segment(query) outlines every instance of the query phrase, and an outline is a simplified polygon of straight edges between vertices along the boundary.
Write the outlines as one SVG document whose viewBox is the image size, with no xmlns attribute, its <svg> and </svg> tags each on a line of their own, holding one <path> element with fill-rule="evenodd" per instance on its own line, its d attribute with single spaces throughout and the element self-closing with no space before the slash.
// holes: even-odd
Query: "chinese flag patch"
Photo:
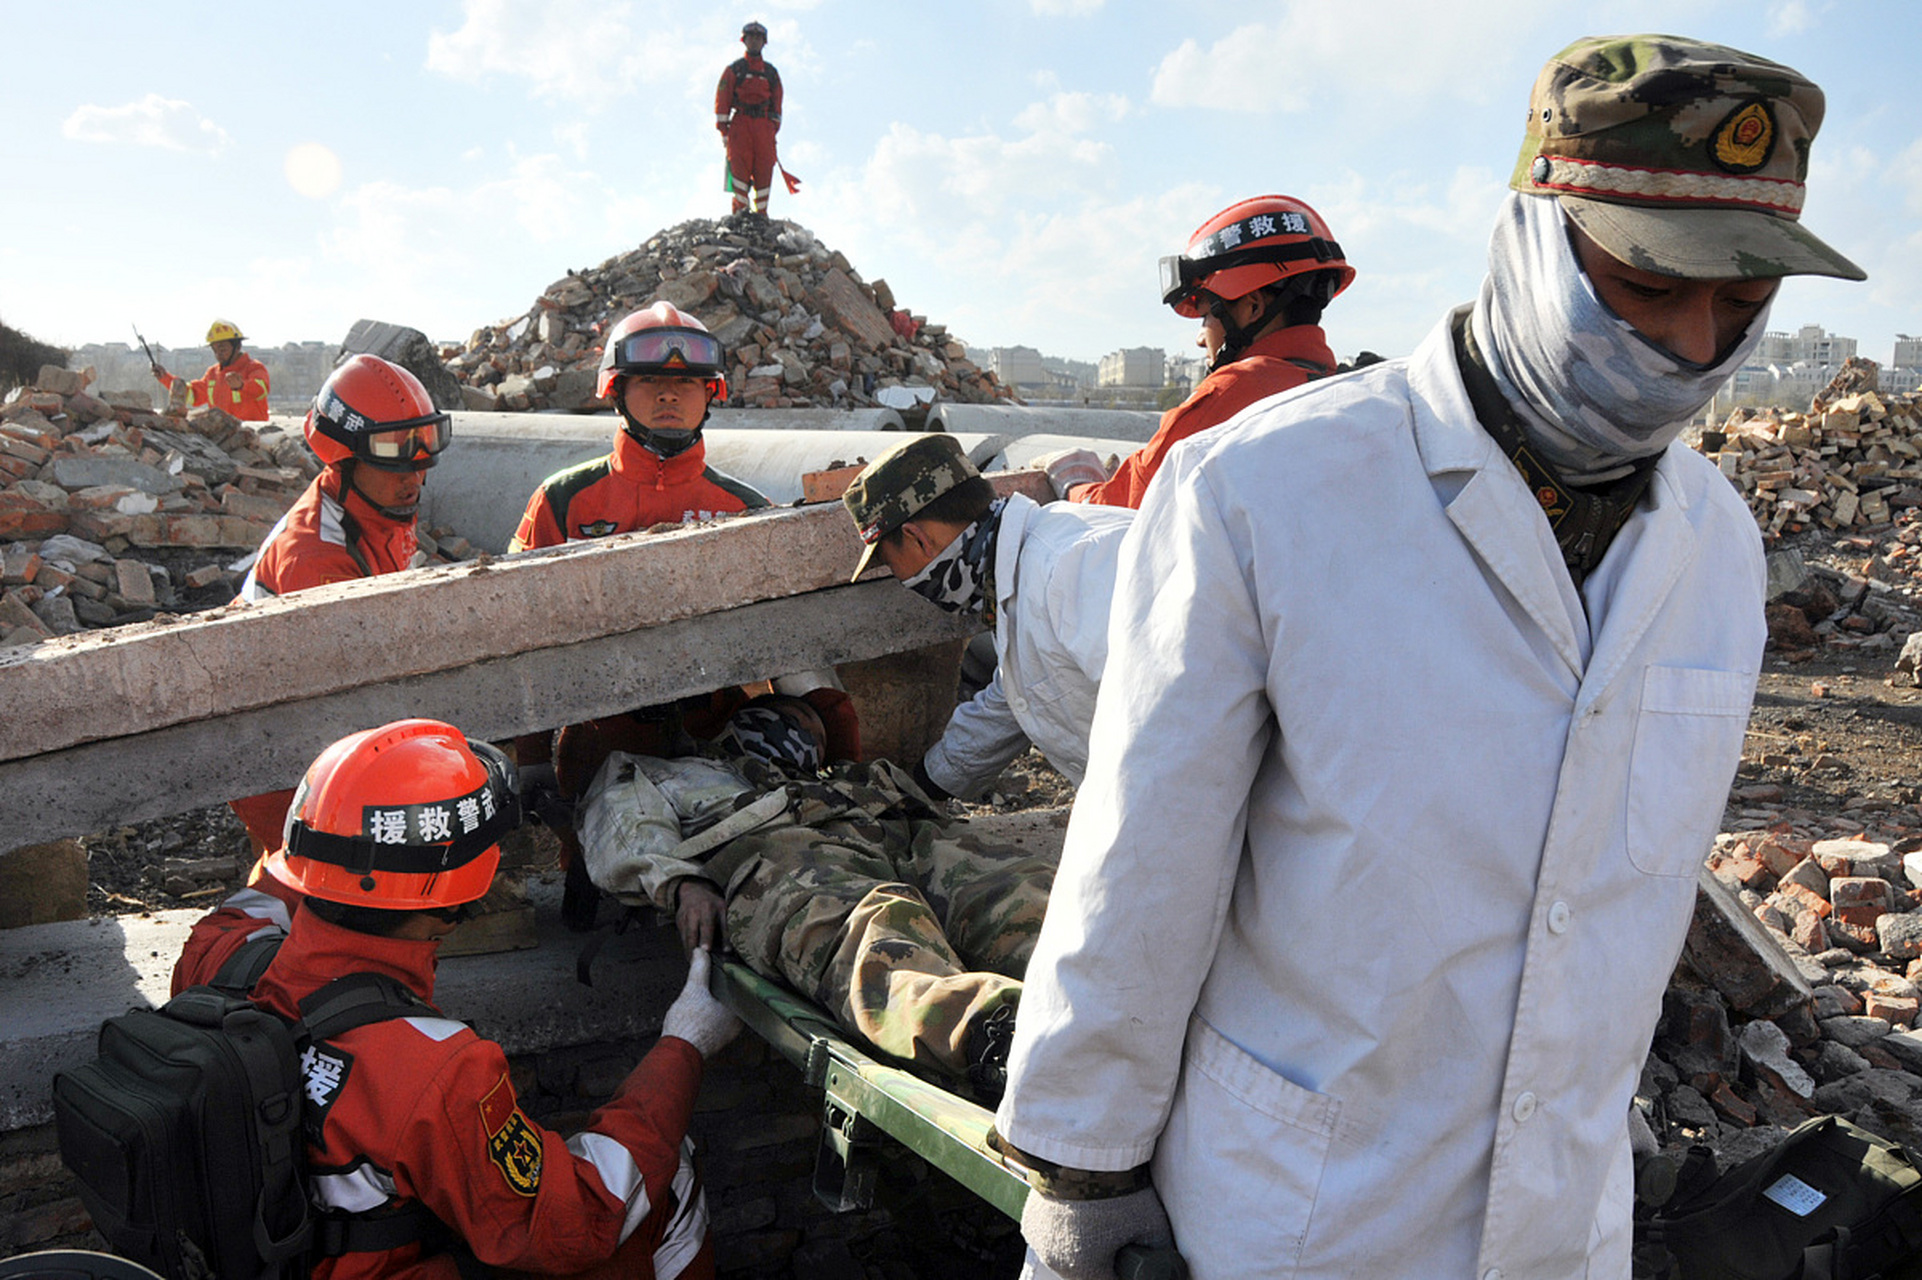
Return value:
<svg viewBox="0 0 1922 1280">
<path fill-rule="evenodd" d="M 511 1189 L 522 1196 L 532 1197 L 537 1194 L 542 1166 L 542 1147 L 539 1133 L 521 1112 L 508 1077 L 504 1073 L 498 1083 L 480 1100 L 479 1109 L 489 1157 Z"/>
</svg>

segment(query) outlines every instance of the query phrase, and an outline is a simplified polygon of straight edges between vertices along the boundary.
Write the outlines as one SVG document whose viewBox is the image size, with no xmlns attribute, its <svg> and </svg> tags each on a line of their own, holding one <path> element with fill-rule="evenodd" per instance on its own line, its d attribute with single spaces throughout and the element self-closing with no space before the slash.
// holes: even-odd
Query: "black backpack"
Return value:
<svg viewBox="0 0 1922 1280">
<path fill-rule="evenodd" d="M 354 1028 L 390 1018 L 439 1014 L 399 982 L 382 974 L 354 974 L 335 980 L 301 1001 L 301 1020 L 291 1024 L 236 992 L 250 987 L 281 938 L 276 935 L 263 946 L 250 945 L 221 971 L 216 984 L 191 987 L 158 1009 L 136 1008 L 101 1025 L 96 1059 L 54 1077 L 53 1101 L 60 1158 L 78 1180 L 80 1198 L 112 1250 L 176 1280 L 298 1280 L 318 1257 L 391 1248 L 432 1237 L 443 1228 L 423 1206 L 383 1216 L 331 1215 L 309 1205 L 303 1109 L 309 1106 L 302 1058 L 310 1047 Z"/>
<path fill-rule="evenodd" d="M 1838 1117 L 1825 1115 L 1800 1125 L 1775 1148 L 1714 1176 L 1712 1156 L 1703 1148 L 1691 1149 L 1669 1196 L 1649 1196 L 1646 1176 L 1639 1178 L 1635 1274 L 1669 1280 L 1922 1280 L 1922 1174 L 1904 1149 Z"/>
</svg>

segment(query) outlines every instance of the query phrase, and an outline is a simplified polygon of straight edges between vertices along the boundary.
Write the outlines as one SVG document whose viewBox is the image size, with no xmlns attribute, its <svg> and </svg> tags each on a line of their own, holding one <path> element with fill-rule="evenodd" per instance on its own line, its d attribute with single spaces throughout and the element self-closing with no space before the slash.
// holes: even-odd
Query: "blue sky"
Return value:
<svg viewBox="0 0 1922 1280">
<path fill-rule="evenodd" d="M 1085 360 L 1124 346 L 1187 347 L 1195 330 L 1157 304 L 1155 262 L 1222 205 L 1270 190 L 1304 197 L 1327 217 L 1360 277 L 1327 316 L 1335 349 L 1402 354 L 1481 279 L 1489 227 L 1517 151 L 1528 89 L 1544 58 L 1581 34 L 1665 29 L 1735 45 L 1795 66 L 1828 90 L 1829 114 L 1816 148 L 1804 222 L 1869 270 L 1869 284 L 1791 280 L 1774 309 L 1772 328 L 1814 323 L 1860 338 L 1864 354 L 1885 361 L 1895 333 L 1922 334 L 1922 6 L 1907 0 L 1278 0 L 1253 3 L 1000 0 L 948 5 L 797 0 L 738 7 L 588 0 L 470 0 L 253 6 L 75 1 L 8 8 L 9 68 L 0 81 L 0 319 L 56 343 L 130 340 L 129 321 L 167 345 L 196 345 L 212 316 L 233 318 L 257 344 L 338 339 L 361 316 L 416 326 L 445 341 L 521 312 L 551 280 L 634 247 L 663 227 L 726 210 L 711 94 L 748 18 L 763 21 L 788 94 L 780 155 L 806 185 L 792 198 L 776 183 L 774 213 L 798 220 L 908 305 L 974 345 L 1026 345 Z"/>
</svg>

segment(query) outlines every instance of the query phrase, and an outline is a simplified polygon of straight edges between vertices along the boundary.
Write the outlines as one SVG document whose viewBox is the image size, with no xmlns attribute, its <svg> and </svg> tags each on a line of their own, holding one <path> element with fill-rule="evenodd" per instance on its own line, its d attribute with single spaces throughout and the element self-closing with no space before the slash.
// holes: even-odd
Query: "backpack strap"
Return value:
<svg viewBox="0 0 1922 1280">
<path fill-rule="evenodd" d="M 251 991 L 269 965 L 288 935 L 279 925 L 270 925 L 254 932 L 227 959 L 207 984 L 230 995 L 245 996 Z"/>
<path fill-rule="evenodd" d="M 301 1018 L 293 1030 L 303 1050 L 314 1042 L 330 1039 L 355 1028 L 395 1018 L 418 1016 L 440 1017 L 440 1012 L 397 979 L 385 974 L 357 973 L 335 979 L 300 1001 Z M 322 1257 L 337 1257 L 347 1253 L 384 1252 L 417 1242 L 426 1242 L 429 1252 L 439 1252 L 451 1242 L 453 1236 L 425 1204 L 416 1201 L 395 1211 L 375 1214 L 322 1213 L 315 1216 L 315 1250 Z"/>
<path fill-rule="evenodd" d="M 376 973 L 354 973 L 333 980 L 300 1001 L 301 1022 L 295 1033 L 306 1043 L 333 1038 L 355 1028 L 377 1022 L 409 1016 L 441 1017 L 440 1012 L 394 977 Z"/>
</svg>

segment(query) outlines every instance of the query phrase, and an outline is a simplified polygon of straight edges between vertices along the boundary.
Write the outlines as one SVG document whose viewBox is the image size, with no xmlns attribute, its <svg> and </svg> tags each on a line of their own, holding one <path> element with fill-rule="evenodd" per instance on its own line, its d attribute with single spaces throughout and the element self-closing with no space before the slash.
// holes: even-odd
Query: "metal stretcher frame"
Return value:
<svg viewBox="0 0 1922 1280">
<path fill-rule="evenodd" d="M 1011 1219 L 1019 1220 L 1030 1188 L 1023 1168 L 986 1146 L 993 1116 L 986 1109 L 901 1069 L 871 1057 L 851 1043 L 826 1011 L 731 959 L 714 966 L 713 991 L 747 1026 L 801 1070 L 807 1085 L 824 1090 L 823 1130 L 814 1173 L 814 1192 L 835 1212 L 866 1208 L 872 1203 L 878 1146 L 885 1134 L 945 1173 Z M 1175 1250 L 1129 1247 L 1116 1259 L 1119 1280 L 1186 1280 L 1187 1267 Z"/>
</svg>

